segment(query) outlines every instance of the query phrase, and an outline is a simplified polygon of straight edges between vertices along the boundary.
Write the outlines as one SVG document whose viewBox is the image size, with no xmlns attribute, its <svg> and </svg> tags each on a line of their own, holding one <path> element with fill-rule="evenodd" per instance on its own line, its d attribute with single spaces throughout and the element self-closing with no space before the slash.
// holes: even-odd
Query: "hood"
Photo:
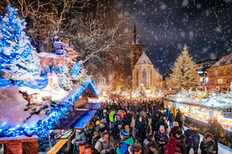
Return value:
<svg viewBox="0 0 232 154">
<path fill-rule="evenodd" d="M 112 110 L 110 114 L 115 114 L 115 110 Z"/>
</svg>

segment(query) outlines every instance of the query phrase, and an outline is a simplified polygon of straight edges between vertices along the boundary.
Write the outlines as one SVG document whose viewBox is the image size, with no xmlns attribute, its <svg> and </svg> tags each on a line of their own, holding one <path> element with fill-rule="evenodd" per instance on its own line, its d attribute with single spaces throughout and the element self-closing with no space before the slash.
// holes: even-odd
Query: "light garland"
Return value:
<svg viewBox="0 0 232 154">
<path fill-rule="evenodd" d="M 84 84 L 79 87 L 68 97 L 63 101 L 59 103 L 58 103 L 57 107 L 54 107 L 50 113 L 45 119 L 37 121 L 37 123 L 36 124 L 20 126 L 10 127 L 5 128 L 4 126 L 5 126 L 7 122 L 6 121 L 1 124 L 0 133 L 0 137 L 14 137 L 18 136 L 23 135 L 29 136 L 36 135 L 40 138 L 43 139 L 43 138 L 47 138 L 49 134 L 49 130 L 53 129 L 56 125 L 59 120 L 65 119 L 67 118 L 66 114 L 71 108 L 76 100 L 78 100 L 81 95 L 88 87 L 89 86 L 92 88 L 94 93 L 98 96 L 98 94 L 96 90 L 93 85 L 93 81 L 89 79 Z"/>
</svg>

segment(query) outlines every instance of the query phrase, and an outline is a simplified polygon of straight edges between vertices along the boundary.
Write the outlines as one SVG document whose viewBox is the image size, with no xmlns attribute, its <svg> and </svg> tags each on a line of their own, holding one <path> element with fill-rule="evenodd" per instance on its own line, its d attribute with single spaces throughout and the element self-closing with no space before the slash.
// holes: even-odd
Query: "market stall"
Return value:
<svg viewBox="0 0 232 154">
<path fill-rule="evenodd" d="M 197 102 L 198 103 L 184 102 L 180 102 L 174 101 L 169 99 L 169 100 L 171 103 L 172 108 L 176 108 L 181 110 L 185 115 L 196 119 L 207 123 L 208 122 L 210 118 L 216 118 L 223 127 L 223 128 L 228 130 L 232 132 L 232 119 L 231 115 L 232 108 L 229 106 L 211 106 L 207 103 Z"/>
</svg>

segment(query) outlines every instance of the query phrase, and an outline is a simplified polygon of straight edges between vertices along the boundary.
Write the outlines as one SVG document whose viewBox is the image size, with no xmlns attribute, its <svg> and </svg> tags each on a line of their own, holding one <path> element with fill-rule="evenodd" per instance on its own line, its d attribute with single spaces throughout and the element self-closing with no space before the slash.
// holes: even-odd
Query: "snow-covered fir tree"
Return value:
<svg viewBox="0 0 232 154">
<path fill-rule="evenodd" d="M 71 79 L 69 71 L 69 67 L 68 69 L 67 65 L 65 65 L 64 64 L 63 69 L 62 78 L 63 76 L 62 83 L 62 87 L 66 90 L 71 90 L 73 85 Z"/>
<path fill-rule="evenodd" d="M 178 91 L 182 89 L 182 88 L 187 89 L 188 89 L 191 87 L 195 87 L 197 83 L 197 74 L 196 70 L 197 66 L 192 60 L 188 52 L 187 46 L 185 45 L 181 54 L 177 59 L 172 70 L 173 73 L 170 76 L 170 78 L 172 85 L 173 88 Z"/>
<path fill-rule="evenodd" d="M 36 54 L 36 50 L 32 46 L 30 41 L 28 37 L 23 30 L 25 29 L 26 23 L 18 17 L 17 16 L 17 11 L 13 8 L 11 6 L 7 6 L 7 13 L 4 17 L 0 16 L 0 71 L 1 73 L 0 78 L 9 78 L 13 80 L 29 81 L 33 81 L 35 79 L 39 77 L 39 60 Z"/>
</svg>

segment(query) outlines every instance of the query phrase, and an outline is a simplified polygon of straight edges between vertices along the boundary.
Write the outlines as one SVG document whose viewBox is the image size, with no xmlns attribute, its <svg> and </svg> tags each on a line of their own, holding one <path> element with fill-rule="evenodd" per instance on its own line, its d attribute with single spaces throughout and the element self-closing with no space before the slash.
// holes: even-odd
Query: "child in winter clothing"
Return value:
<svg viewBox="0 0 232 154">
<path fill-rule="evenodd" d="M 129 132 L 126 130 L 122 130 L 120 133 L 120 137 L 121 139 L 120 143 L 117 148 L 116 150 L 117 154 L 124 154 L 128 153 L 128 149 L 130 145 L 131 147 L 133 144 L 133 138 L 131 137 L 129 137 Z"/>
<path fill-rule="evenodd" d="M 204 154 L 215 154 L 216 152 L 216 144 L 213 140 L 213 135 L 210 133 L 206 133 L 206 134 L 203 141 L 202 141 L 200 145 L 201 153 Z"/>
</svg>

